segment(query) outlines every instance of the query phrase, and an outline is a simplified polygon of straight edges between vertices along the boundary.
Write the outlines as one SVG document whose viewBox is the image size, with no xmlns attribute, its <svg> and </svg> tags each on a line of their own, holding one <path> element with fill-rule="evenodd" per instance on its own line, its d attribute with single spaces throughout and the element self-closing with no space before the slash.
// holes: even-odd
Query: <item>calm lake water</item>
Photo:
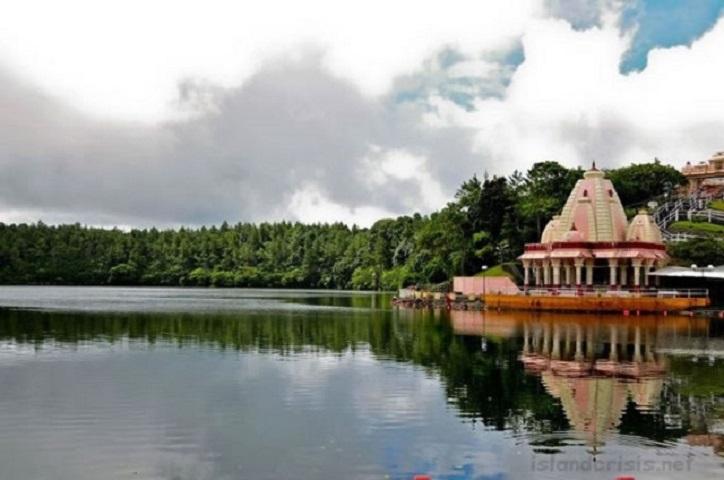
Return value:
<svg viewBox="0 0 724 480">
<path fill-rule="evenodd" d="M 684 317 L 632 317 L 480 312 L 435 313 L 391 310 L 387 296 L 362 293 L 303 291 L 25 287 L 1 287 L 0 292 L 0 479 L 409 479 L 422 472 L 441 479 L 572 478 L 611 479 L 626 473 L 641 479 L 683 478 L 708 479 L 724 477 L 724 323 L 713 320 Z"/>
</svg>

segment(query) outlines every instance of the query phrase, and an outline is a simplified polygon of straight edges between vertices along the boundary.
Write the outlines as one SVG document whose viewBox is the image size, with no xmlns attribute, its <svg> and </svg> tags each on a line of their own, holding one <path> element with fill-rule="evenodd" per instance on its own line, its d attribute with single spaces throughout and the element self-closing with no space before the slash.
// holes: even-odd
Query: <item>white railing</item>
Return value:
<svg viewBox="0 0 724 480">
<path fill-rule="evenodd" d="M 720 212 L 709 208 L 705 208 L 708 203 L 709 199 L 701 197 L 682 197 L 665 203 L 657 207 L 653 214 L 654 221 L 661 230 L 663 239 L 668 242 L 675 242 L 684 241 L 703 236 L 695 233 L 688 233 L 672 232 L 667 228 L 673 223 L 682 220 L 687 220 L 702 219 L 710 223 L 719 223 L 724 224 L 724 212 Z"/>
<path fill-rule="evenodd" d="M 690 240 L 695 238 L 699 238 L 699 236 L 690 233 L 676 232 L 671 232 L 667 230 L 662 230 L 662 236 L 665 242 L 678 242 Z"/>
<path fill-rule="evenodd" d="M 703 219 L 710 223 L 724 223 L 724 213 L 716 210 L 710 209 L 705 209 L 697 211 L 689 210 L 687 213 L 687 219 L 691 220 L 696 219 Z"/>
<path fill-rule="evenodd" d="M 638 298 L 642 297 L 659 298 L 706 298 L 710 295 L 708 289 L 616 289 L 605 289 L 600 287 L 596 287 L 592 290 L 584 288 L 544 288 L 536 287 L 534 288 L 529 288 L 521 293 L 524 295 L 531 296 L 553 296 L 576 297 L 626 298 Z"/>
</svg>

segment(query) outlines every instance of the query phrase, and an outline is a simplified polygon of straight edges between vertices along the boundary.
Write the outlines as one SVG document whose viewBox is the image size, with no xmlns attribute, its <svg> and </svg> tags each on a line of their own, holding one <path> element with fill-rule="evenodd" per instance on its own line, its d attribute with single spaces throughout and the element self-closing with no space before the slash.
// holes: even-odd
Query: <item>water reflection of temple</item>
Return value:
<svg viewBox="0 0 724 480">
<path fill-rule="evenodd" d="M 572 428 L 577 431 L 585 434 L 590 443 L 596 445 L 600 440 L 600 435 L 618 427 L 629 400 L 633 401 L 637 409 L 649 410 L 657 404 L 661 393 L 666 365 L 664 357 L 656 354 L 652 327 L 644 325 L 612 324 L 603 326 L 594 324 L 537 322 L 524 322 L 524 344 L 521 359 L 527 371 L 539 374 L 548 393 L 559 399 Z"/>
<path fill-rule="evenodd" d="M 593 315 L 562 316 L 550 314 L 532 315 L 521 312 L 451 312 L 452 325 L 456 333 L 463 335 L 477 335 L 488 339 L 496 337 L 523 339 L 519 358 L 528 373 L 539 376 L 546 391 L 559 400 L 572 429 L 582 434 L 590 445 L 595 447 L 601 443 L 606 433 L 619 427 L 623 416 L 630 406 L 643 413 L 658 409 L 668 368 L 668 357 L 658 349 L 686 348 L 688 342 L 706 335 L 708 321 L 686 317 L 604 317 Z"/>
</svg>

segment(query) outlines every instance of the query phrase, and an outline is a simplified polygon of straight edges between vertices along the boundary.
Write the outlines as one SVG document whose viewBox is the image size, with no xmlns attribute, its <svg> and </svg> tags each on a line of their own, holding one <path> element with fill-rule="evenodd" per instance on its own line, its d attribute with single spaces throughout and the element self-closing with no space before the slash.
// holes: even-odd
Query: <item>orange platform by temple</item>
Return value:
<svg viewBox="0 0 724 480">
<path fill-rule="evenodd" d="M 561 295 L 553 293 L 519 294 L 488 294 L 483 297 L 487 309 L 558 311 L 634 312 L 674 312 L 710 306 L 710 301 L 705 292 L 696 292 L 677 291 L 667 295 L 666 292 L 623 292 L 619 295 L 615 294 L 597 294 L 589 291 L 584 294 Z"/>
</svg>

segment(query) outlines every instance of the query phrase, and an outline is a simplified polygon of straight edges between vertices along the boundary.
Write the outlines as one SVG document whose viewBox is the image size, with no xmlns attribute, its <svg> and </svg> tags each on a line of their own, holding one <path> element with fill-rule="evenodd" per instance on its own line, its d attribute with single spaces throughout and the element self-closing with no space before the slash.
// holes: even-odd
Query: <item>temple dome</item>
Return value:
<svg viewBox="0 0 724 480">
<path fill-rule="evenodd" d="M 604 178 L 604 172 L 594 168 L 584 173 L 584 178 L 578 181 L 571 192 L 565 205 L 555 223 L 551 221 L 546 227 L 546 231 L 550 227 L 552 231 L 546 236 L 545 230 L 541 243 L 548 243 L 554 241 L 566 241 L 567 233 L 572 230 L 577 230 L 580 234 L 581 240 L 591 242 L 622 241 L 626 239 L 627 219 L 619 197 L 610 180 Z"/>
<path fill-rule="evenodd" d="M 560 217 L 556 215 L 547 223 L 543 231 L 541 238 L 541 243 L 550 243 L 556 241 L 558 241 L 558 237 L 557 233 L 559 229 Z"/>
<path fill-rule="evenodd" d="M 634 218 L 628 228 L 626 240 L 631 241 L 638 241 L 658 243 L 663 243 L 661 232 L 659 228 L 656 224 L 652 216 L 642 209 Z"/>
</svg>

